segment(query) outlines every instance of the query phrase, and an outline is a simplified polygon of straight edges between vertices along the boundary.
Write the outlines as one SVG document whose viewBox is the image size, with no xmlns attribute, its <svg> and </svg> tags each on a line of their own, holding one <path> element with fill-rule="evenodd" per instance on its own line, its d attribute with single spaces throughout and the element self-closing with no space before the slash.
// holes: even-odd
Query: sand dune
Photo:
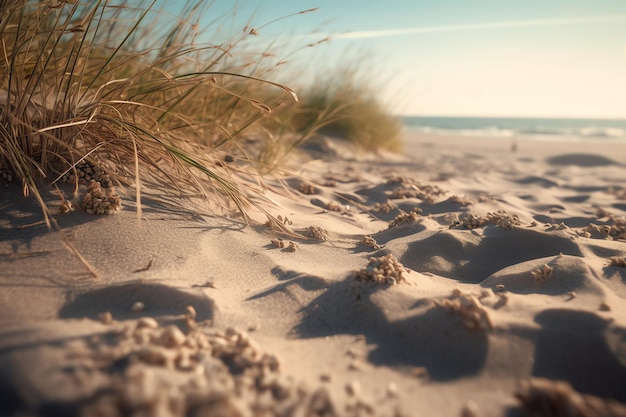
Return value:
<svg viewBox="0 0 626 417">
<path fill-rule="evenodd" d="M 198 209 L 194 212 L 162 204 L 156 196 L 146 195 L 140 228 L 132 198 L 123 193 L 124 209 L 116 215 L 95 217 L 79 211 L 57 216 L 60 226 L 101 276 L 94 279 L 64 246 L 57 233 L 47 231 L 34 202 L 20 197 L 16 184 L 0 191 L 0 402 L 2 415 L 247 415 L 626 416 L 626 188 L 625 143 L 600 146 L 585 143 L 519 142 L 515 153 L 507 140 L 424 136 L 410 136 L 404 155 L 361 155 L 346 145 L 319 137 L 292 164 L 293 175 L 267 181 L 270 211 L 306 239 L 277 234 L 264 225 L 262 215 L 251 213 L 259 223 L 251 226 Z M 51 191 L 47 196 L 52 205 L 60 203 Z M 394 272 L 393 259 L 405 267 Z"/>
</svg>

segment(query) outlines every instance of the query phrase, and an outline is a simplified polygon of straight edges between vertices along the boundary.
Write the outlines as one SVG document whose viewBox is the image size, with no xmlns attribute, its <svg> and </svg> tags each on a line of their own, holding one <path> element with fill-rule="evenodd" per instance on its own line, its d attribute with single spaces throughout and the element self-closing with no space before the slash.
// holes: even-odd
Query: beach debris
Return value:
<svg viewBox="0 0 626 417">
<path fill-rule="evenodd" d="M 374 282 L 378 284 L 382 284 L 393 285 L 405 281 L 404 273 L 408 271 L 405 268 L 396 258 L 393 254 L 389 254 L 379 257 L 373 257 L 369 258 L 367 266 L 364 268 L 353 272 L 353 276 L 356 280 Z"/>
<path fill-rule="evenodd" d="M 606 312 L 611 311 L 611 308 L 609 304 L 605 302 L 602 302 L 599 307 L 600 311 L 604 311 Z"/>
<path fill-rule="evenodd" d="M 488 221 L 506 230 L 511 230 L 515 226 L 520 226 L 521 222 L 517 214 L 511 214 L 503 210 L 499 210 L 495 212 L 489 212 L 487 215 Z"/>
<path fill-rule="evenodd" d="M 151 268 L 153 263 L 153 259 L 151 257 L 148 261 L 148 262 L 145 267 L 137 268 L 139 269 L 134 270 L 133 273 L 138 273 L 147 271 Z"/>
<path fill-rule="evenodd" d="M 140 301 L 137 301 L 132 304 L 131 309 L 132 312 L 140 312 L 144 310 L 145 309 L 145 305 L 144 303 Z"/>
<path fill-rule="evenodd" d="M 469 213 L 453 223 L 450 228 L 460 225 L 467 229 L 474 229 L 482 227 L 488 222 L 488 218 L 483 216 L 479 216 Z"/>
<path fill-rule="evenodd" d="M 531 271 L 532 276 L 536 282 L 543 282 L 553 277 L 554 273 L 554 269 L 550 266 L 548 264 L 544 264 L 541 268 Z"/>
<path fill-rule="evenodd" d="M 421 210 L 417 209 L 418 210 L 414 210 L 407 212 L 400 210 L 400 212 L 394 219 L 389 222 L 388 227 L 389 229 L 405 224 L 410 223 L 414 223 L 420 220 L 421 216 L 420 214 Z"/>
<path fill-rule="evenodd" d="M 271 242 L 272 245 L 277 248 L 285 248 L 285 243 L 283 239 L 281 238 L 277 238 L 279 239 L 272 239 Z"/>
<path fill-rule="evenodd" d="M 477 298 L 470 294 L 463 293 L 459 291 L 454 291 L 450 297 L 439 300 L 433 300 L 433 306 L 444 310 L 452 314 L 459 316 L 464 326 L 471 330 L 489 331 L 493 329 L 493 324 L 490 315 Z"/>
<path fill-rule="evenodd" d="M 519 381 L 515 396 L 528 416 L 547 417 L 559 416 L 566 417 L 626 417 L 626 405 L 610 399 L 605 399 L 587 394 L 583 394 L 576 392 L 568 382 L 551 380 L 542 378 L 532 378 Z"/>
<path fill-rule="evenodd" d="M 298 185 L 298 190 L 302 193 L 308 195 L 312 195 L 317 193 L 317 190 L 315 186 L 311 183 L 307 181 L 303 181 Z"/>
<path fill-rule="evenodd" d="M 521 222 L 517 214 L 511 214 L 503 210 L 501 210 L 494 212 L 488 212 L 486 216 L 479 216 L 472 213 L 468 213 L 462 217 L 453 221 L 449 228 L 462 227 L 470 230 L 482 227 L 490 223 L 502 228 L 505 230 L 510 230 L 515 226 L 519 226 Z"/>
<path fill-rule="evenodd" d="M 306 231 L 309 237 L 313 238 L 318 240 L 325 241 L 329 240 L 329 236 L 327 231 L 323 228 L 318 226 L 309 226 Z"/>
<path fill-rule="evenodd" d="M 626 268 L 626 257 L 610 257 L 609 260 L 609 266 L 617 266 Z"/>
<path fill-rule="evenodd" d="M 105 170 L 98 166 L 88 161 L 84 160 L 77 164 L 60 178 L 64 183 L 75 183 L 78 177 L 78 182 L 89 184 L 93 181 L 98 183 L 103 187 L 108 188 L 113 186 L 113 183 L 109 174 Z"/>
<path fill-rule="evenodd" d="M 576 299 L 577 293 L 573 291 L 569 291 L 571 292 L 568 292 L 567 297 L 568 295 L 567 301 L 573 300 L 575 297 Z"/>
<path fill-rule="evenodd" d="M 381 246 L 377 244 L 376 240 L 371 236 L 367 235 L 363 237 L 359 243 L 362 245 L 372 248 L 373 250 L 377 250 L 381 249 Z"/>
<path fill-rule="evenodd" d="M 539 224 L 537 222 L 533 220 L 528 226 L 529 227 L 535 227 Z"/>
<path fill-rule="evenodd" d="M 91 180 L 87 193 L 84 197 L 82 203 L 82 207 L 88 214 L 105 215 L 103 214 L 110 215 L 120 210 L 121 206 L 121 200 L 120 196 L 114 193 L 113 187 L 108 187 L 106 193 L 102 190 L 101 184 L 95 180 Z"/>
<path fill-rule="evenodd" d="M 548 223 L 544 224 L 545 230 L 546 231 L 550 231 L 565 230 L 569 228 L 564 222 L 559 223 L 561 224 Z"/>
<path fill-rule="evenodd" d="M 387 214 L 391 212 L 393 210 L 397 208 L 397 205 L 392 202 L 391 200 L 388 200 L 384 203 L 380 203 L 378 202 L 374 204 L 373 210 L 380 213 Z"/>
<path fill-rule="evenodd" d="M 152 318 L 142 317 L 133 330 L 119 332 L 118 337 L 87 351 L 90 375 L 105 372 L 113 365 L 117 370 L 114 378 L 102 378 L 102 393 L 98 398 L 88 397 L 75 404 L 80 415 L 185 415 L 184 410 L 192 410 L 199 415 L 217 415 L 227 417 L 254 415 L 267 415 L 338 416 L 337 409 L 327 389 L 322 386 L 312 389 L 281 373 L 279 360 L 276 356 L 263 352 L 247 334 L 231 328 L 224 330 L 191 329 L 186 335 L 175 324 L 160 329 Z M 361 391 L 359 382 L 350 382 L 346 388 L 347 395 L 353 403 Z"/>
<path fill-rule="evenodd" d="M 277 218 L 278 221 L 285 225 L 293 225 L 293 222 L 285 215 L 284 219 L 281 215 L 278 215 Z"/>
<path fill-rule="evenodd" d="M 99 314 L 98 313 L 98 318 L 101 323 L 107 325 L 108 325 L 112 324 L 113 320 L 113 318 L 111 312 L 107 311 Z"/>
<path fill-rule="evenodd" d="M 503 284 L 497 284 L 495 287 L 496 290 L 500 291 L 504 291 L 505 289 L 505 285 Z"/>
<path fill-rule="evenodd" d="M 429 204 L 433 204 L 435 202 L 436 198 L 446 193 L 446 191 L 435 185 L 425 185 L 411 184 L 413 185 L 399 187 L 392 191 L 390 198 L 393 199 L 402 199 L 415 198 L 423 200 Z"/>
<path fill-rule="evenodd" d="M 579 236 L 590 238 L 597 238 L 609 240 L 626 240 L 626 217 L 615 217 L 611 216 L 608 224 L 602 225 L 590 224 L 584 229 L 576 231 Z"/>
<path fill-rule="evenodd" d="M 471 205 L 475 203 L 476 202 L 472 200 L 467 198 L 462 195 L 453 195 L 447 199 L 451 202 L 464 207 Z"/>
<path fill-rule="evenodd" d="M 59 206 L 58 210 L 59 214 L 66 214 L 74 210 L 75 208 L 74 204 L 69 200 L 64 199 L 63 197 L 62 200 Z"/>
<path fill-rule="evenodd" d="M 386 184 L 389 185 L 406 184 L 411 185 L 416 183 L 416 181 L 408 177 L 398 176 L 400 175 L 395 174 L 391 174 L 386 176 Z"/>
<path fill-rule="evenodd" d="M 3 169 L 1 170 L 0 171 L 0 182 L 4 187 L 8 187 L 13 181 L 14 177 L 12 171 L 7 169 Z"/>
<path fill-rule="evenodd" d="M 298 248 L 298 246 L 295 242 L 291 241 L 289 241 L 289 243 L 287 247 L 284 249 L 289 252 L 296 252 Z"/>
<path fill-rule="evenodd" d="M 329 201 L 325 206 L 326 210 L 327 210 L 335 212 L 342 212 L 345 210 L 345 206 L 338 203 L 334 201 Z"/>
</svg>

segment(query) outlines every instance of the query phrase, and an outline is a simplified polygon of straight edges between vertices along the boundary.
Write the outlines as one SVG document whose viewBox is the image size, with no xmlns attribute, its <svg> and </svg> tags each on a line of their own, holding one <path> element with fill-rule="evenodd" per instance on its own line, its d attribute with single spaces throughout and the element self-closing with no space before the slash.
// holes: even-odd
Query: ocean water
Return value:
<svg viewBox="0 0 626 417">
<path fill-rule="evenodd" d="M 493 137 L 546 140 L 581 141 L 616 142 L 626 142 L 626 120 L 590 119 L 560 119 L 516 118 L 455 117 L 417 117 L 411 116 L 402 118 L 405 128 L 410 132 L 429 134 Z"/>
</svg>

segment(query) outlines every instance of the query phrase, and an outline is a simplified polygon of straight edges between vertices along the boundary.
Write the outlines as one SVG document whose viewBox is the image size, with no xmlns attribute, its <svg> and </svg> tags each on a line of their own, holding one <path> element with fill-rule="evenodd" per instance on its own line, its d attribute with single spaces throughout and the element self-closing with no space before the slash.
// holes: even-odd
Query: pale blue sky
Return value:
<svg viewBox="0 0 626 417">
<path fill-rule="evenodd" d="M 331 36 L 331 43 L 301 50 L 290 58 L 295 69 L 305 64 L 310 71 L 323 73 L 329 63 L 361 66 L 364 72 L 381 81 L 381 97 L 394 103 L 395 110 L 404 114 L 427 115 L 559 117 L 626 118 L 626 0 L 388 0 L 384 3 L 352 0 L 239 0 L 235 20 L 230 23 L 234 29 L 252 20 L 253 27 L 308 8 L 319 7 L 317 11 L 280 20 L 259 31 L 258 42 L 268 42 L 276 39 L 296 45 Z M 234 1 L 217 0 L 210 10 L 207 20 L 233 11 Z"/>
</svg>

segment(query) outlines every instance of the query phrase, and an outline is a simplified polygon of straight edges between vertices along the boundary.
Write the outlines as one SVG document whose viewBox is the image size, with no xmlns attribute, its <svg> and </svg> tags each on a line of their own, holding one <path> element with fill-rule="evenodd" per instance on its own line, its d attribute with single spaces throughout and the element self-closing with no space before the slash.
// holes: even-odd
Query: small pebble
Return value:
<svg viewBox="0 0 626 417">
<path fill-rule="evenodd" d="M 345 388 L 346 392 L 349 396 L 356 396 L 360 393 L 361 389 L 360 383 L 358 381 L 354 380 L 346 384 Z"/>
<path fill-rule="evenodd" d="M 113 318 L 111 313 L 108 311 L 101 313 L 98 316 L 98 318 L 103 324 L 108 325 L 112 323 L 113 322 Z"/>
<path fill-rule="evenodd" d="M 131 311 L 134 312 L 140 312 L 144 310 L 145 306 L 143 302 L 139 301 L 136 302 L 132 304 Z"/>
</svg>

